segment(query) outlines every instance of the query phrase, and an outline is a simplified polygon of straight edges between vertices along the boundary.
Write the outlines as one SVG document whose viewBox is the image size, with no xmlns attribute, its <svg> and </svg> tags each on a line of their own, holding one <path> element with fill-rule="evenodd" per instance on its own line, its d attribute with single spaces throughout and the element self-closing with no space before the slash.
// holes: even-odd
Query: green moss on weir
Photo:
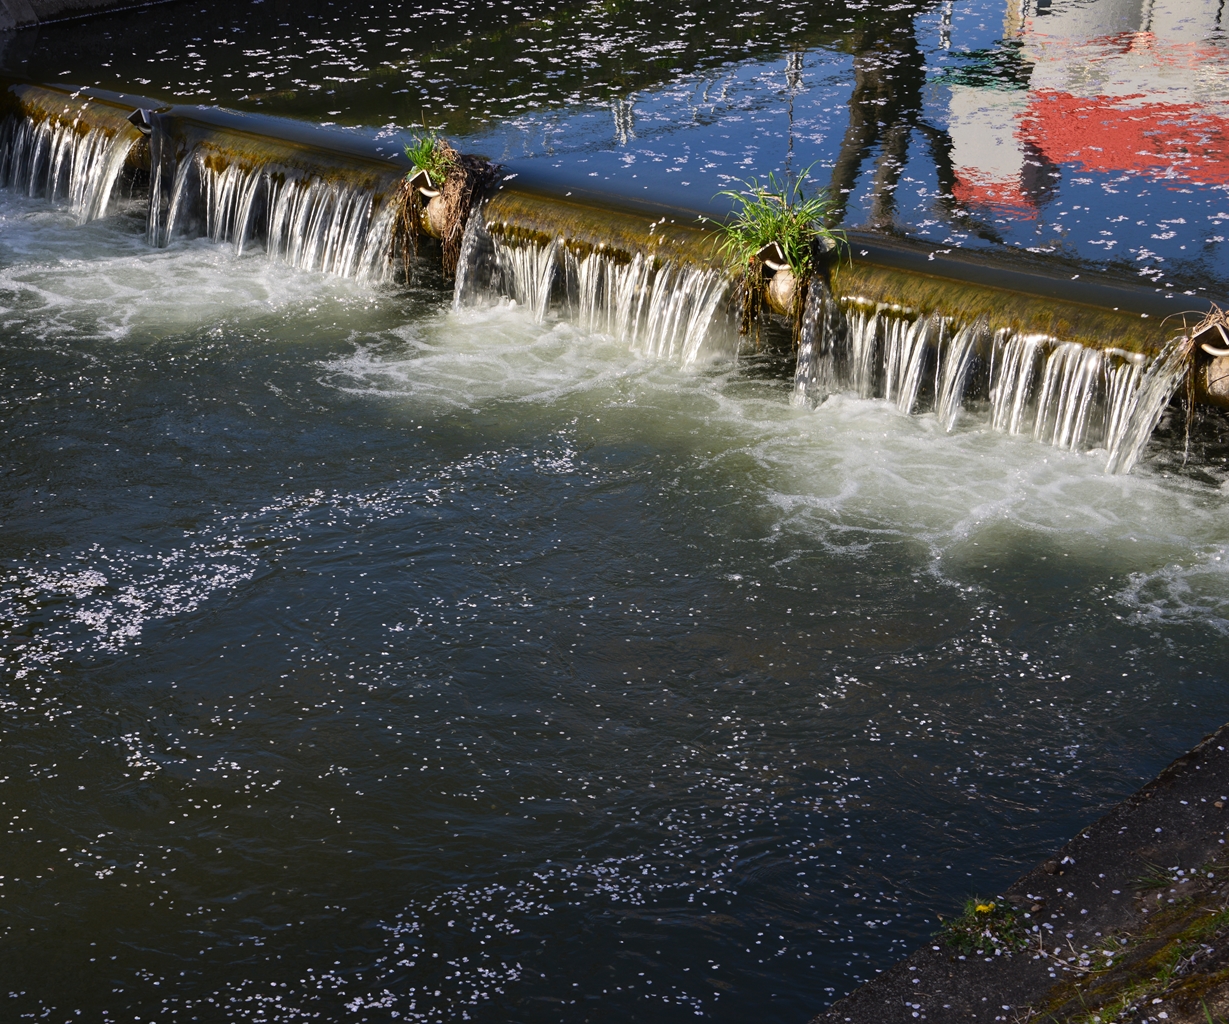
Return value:
<svg viewBox="0 0 1229 1024">
<path fill-rule="evenodd" d="M 1156 321 L 1132 314 L 990 287 L 879 266 L 861 261 L 842 261 L 833 271 L 833 293 L 845 299 L 901 307 L 925 317 L 937 312 L 962 324 L 974 323 L 983 316 L 994 329 L 1003 328 L 1022 334 L 1046 335 L 1062 342 L 1074 341 L 1091 348 L 1116 348 L 1135 353 L 1154 353 L 1161 348 L 1168 334 L 1160 330 Z"/>
<path fill-rule="evenodd" d="M 1047 1003 L 1030 1018 L 1065 1024 L 1110 1024 L 1141 1019 L 1164 1003 L 1172 1020 L 1174 1009 L 1195 1020 L 1216 1020 L 1207 1006 L 1208 998 L 1229 985 L 1229 958 L 1224 953 L 1229 934 L 1229 861 L 1221 860 L 1180 876 L 1156 868 L 1138 881 L 1137 899 L 1150 911 L 1146 927 L 1137 932 L 1105 936 L 1102 948 L 1081 953 L 1074 967 L 1078 977 L 1055 986 Z M 1069 960 L 1058 960 L 1066 970 L 1074 968 Z M 1047 957 L 1043 946 L 1036 949 Z"/>
</svg>

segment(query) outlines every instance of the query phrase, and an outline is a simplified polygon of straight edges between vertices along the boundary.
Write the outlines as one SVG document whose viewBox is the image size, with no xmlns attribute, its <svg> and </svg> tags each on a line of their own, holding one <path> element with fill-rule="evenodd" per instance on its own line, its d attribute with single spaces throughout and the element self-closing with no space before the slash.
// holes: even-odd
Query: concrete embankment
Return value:
<svg viewBox="0 0 1229 1024">
<path fill-rule="evenodd" d="M 984 1021 L 1101 1024 L 1122 1021 L 1174 1024 L 1220 1024 L 1229 1017 L 1229 851 L 1226 846 L 1229 803 L 1229 726 L 1225 726 L 1173 763 L 1153 781 L 1127 799 L 995 899 L 986 899 L 955 924 L 964 926 L 964 944 L 943 935 L 815 1018 L 813 1024 L 900 1024 Z"/>
<path fill-rule="evenodd" d="M 165 2 L 165 0 L 146 0 L 142 3 L 131 0 L 0 0 L 0 32 L 32 28 L 44 23 L 135 7 L 148 6 L 155 2 Z"/>
</svg>

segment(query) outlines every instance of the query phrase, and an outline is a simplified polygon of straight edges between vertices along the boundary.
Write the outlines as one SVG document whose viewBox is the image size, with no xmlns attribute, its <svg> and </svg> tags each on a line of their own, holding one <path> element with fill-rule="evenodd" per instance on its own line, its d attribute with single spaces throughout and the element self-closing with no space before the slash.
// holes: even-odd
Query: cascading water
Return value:
<svg viewBox="0 0 1229 1024">
<path fill-rule="evenodd" d="M 269 256 L 303 269 L 350 277 L 380 280 L 390 271 L 395 213 L 390 197 L 394 174 L 344 173 L 324 174 L 282 159 L 278 151 L 264 157 L 256 146 L 237 152 L 209 140 L 199 141 L 183 156 L 178 156 L 177 141 L 155 116 L 151 148 L 152 173 L 148 236 L 151 243 L 164 248 L 177 235 L 202 234 L 216 241 L 232 243 L 238 255 L 255 242 L 262 245 Z"/>
<path fill-rule="evenodd" d="M 452 305 L 455 312 L 477 303 L 493 289 L 492 279 L 495 262 L 495 242 L 485 227 L 485 222 L 480 210 L 474 210 L 466 223 L 459 253 L 454 285 Z"/>
<path fill-rule="evenodd" d="M 984 319 L 972 325 L 963 327 L 948 339 L 946 345 L 940 344 L 936 377 L 936 415 L 943 430 L 950 433 L 954 428 L 963 406 L 966 391 L 979 344 L 984 344 L 990 333 Z"/>
<path fill-rule="evenodd" d="M 908 414 L 914 410 L 927 358 L 931 348 L 931 339 L 942 332 L 942 323 L 936 318 L 919 318 L 911 322 L 903 319 L 893 319 L 888 322 L 885 332 L 885 399 L 894 403 L 901 412 Z"/>
<path fill-rule="evenodd" d="M 791 404 L 797 407 L 812 408 L 820 404 L 839 387 L 835 355 L 836 350 L 845 333 L 845 324 L 838 304 L 833 301 L 827 284 L 819 279 L 811 281 L 804 308 Z"/>
<path fill-rule="evenodd" d="M 1118 415 L 1123 425 L 1110 444 L 1107 465 L 1108 472 L 1127 473 L 1136 464 L 1174 393 L 1188 372 L 1191 342 L 1185 335 L 1178 335 L 1171 340 L 1157 357 L 1153 359 L 1138 379 L 1138 385 L 1131 394 L 1128 412 L 1124 411 Z"/>
<path fill-rule="evenodd" d="M 883 397 L 903 412 L 928 411 L 919 395 L 929 361 L 934 360 L 933 410 L 943 430 L 950 433 L 970 398 L 989 403 L 989 428 L 1008 434 L 1030 433 L 1034 439 L 1064 450 L 1106 448 L 1108 472 L 1126 472 L 1136 463 L 1187 367 L 1181 338 L 1153 359 L 1117 348 L 1099 349 L 1038 334 L 1018 334 L 1002 328 L 992 333 L 984 317 L 953 331 L 940 315 L 918 316 L 893 308 L 869 309 L 863 301 L 835 301 L 824 287 L 814 289 L 804 313 L 792 401 L 795 406 L 815 406 L 841 388 L 864 398 Z M 989 374 L 975 370 L 983 353 L 989 363 Z"/>
<path fill-rule="evenodd" d="M 990 392 L 991 414 L 991 428 L 1010 434 L 1021 434 L 1026 428 L 1026 418 L 1039 356 L 1045 337 L 1037 335 L 1019 335 L 1002 330 L 995 332 L 992 351 Z"/>
<path fill-rule="evenodd" d="M 848 348 L 845 378 L 847 384 L 860 398 L 870 398 L 875 396 L 875 383 L 882 318 L 878 313 L 856 308 L 848 314 Z"/>
<path fill-rule="evenodd" d="M 510 298 L 530 310 L 538 322 L 546 318 L 553 297 L 559 290 L 572 317 L 582 329 L 623 339 L 634 352 L 691 366 L 722 351 L 732 353 L 737 343 L 730 341 L 718 313 L 729 288 L 729 279 L 718 270 L 686 264 L 660 263 L 639 253 L 626 262 L 600 251 L 577 257 L 556 240 L 544 245 L 533 241 L 513 242 L 489 235 L 478 212 L 470 218 L 462 245 L 454 294 L 454 308 L 497 297 Z"/>
<path fill-rule="evenodd" d="M 1088 431 L 1090 412 L 1102 386 L 1104 363 L 1104 353 L 1073 343 L 1064 343 L 1056 346 L 1046 359 L 1043 372 L 1034 427 L 1034 438 L 1062 449 L 1074 450 L 1080 448 Z"/>
<path fill-rule="evenodd" d="M 566 252 L 565 261 L 570 296 L 575 293 L 579 323 L 587 329 L 625 339 L 631 349 L 647 356 L 677 361 L 688 367 L 698 361 L 711 334 L 718 307 L 729 288 L 728 278 L 716 270 L 688 265 L 654 265 L 654 261 L 639 254 L 625 264 L 606 254 L 594 252 L 580 258 Z"/>
<path fill-rule="evenodd" d="M 1107 366 L 1106 373 L 1106 408 L 1104 438 L 1105 447 L 1111 454 L 1122 449 L 1127 431 L 1130 426 L 1139 387 L 1145 371 L 1145 357 L 1139 354 L 1115 349 L 1106 351 Z"/>
<path fill-rule="evenodd" d="M 106 216 L 132 148 L 143 139 L 140 132 L 121 115 L 103 104 L 92 104 L 88 99 L 79 103 L 41 103 L 32 101 L 43 98 L 40 90 L 24 104 L 22 112 L 10 115 L 0 129 L 0 186 L 56 202 L 68 202 L 80 223 Z"/>
<path fill-rule="evenodd" d="M 557 269 L 558 242 L 552 242 L 545 247 L 536 245 L 511 246 L 495 241 L 496 270 L 506 295 L 519 304 L 529 309 L 537 322 L 543 322 L 548 311 Z"/>
<path fill-rule="evenodd" d="M 988 402 L 990 428 L 1072 450 L 1105 447 L 1110 471 L 1125 472 L 1135 464 L 1189 363 L 1177 340 L 1154 359 L 1116 347 L 1097 348 L 1095 337 L 1072 341 L 1025 329 L 991 332 L 985 319 L 965 325 L 868 297 L 839 300 L 819 283 L 808 291 L 791 402 L 812 407 L 842 388 L 864 398 L 883 397 L 905 413 L 934 410 L 942 430 L 951 431 L 969 401 Z M 176 235 L 204 235 L 241 253 L 253 245 L 298 268 L 380 281 L 391 273 L 399 168 L 372 147 L 304 126 L 287 130 L 285 138 L 260 136 L 240 114 L 152 111 L 148 238 L 163 247 Z M 480 215 L 469 218 L 453 293 L 456 308 L 494 296 L 513 298 L 542 322 L 557 299 L 583 329 L 622 338 L 637 353 L 690 365 L 710 356 L 737 354 L 738 340 L 720 308 L 730 286 L 728 276 L 704 263 L 703 244 L 673 221 L 637 251 L 635 217 L 606 211 L 596 236 L 576 240 L 561 221 L 555 239 L 545 244 L 533 223 L 509 224 L 544 207 L 540 200 L 502 196 L 501 227 L 493 238 Z M 23 85 L 13 90 L 18 102 L 0 127 L 0 185 L 69 204 L 82 222 L 104 216 L 143 136 L 116 100 Z"/>
</svg>

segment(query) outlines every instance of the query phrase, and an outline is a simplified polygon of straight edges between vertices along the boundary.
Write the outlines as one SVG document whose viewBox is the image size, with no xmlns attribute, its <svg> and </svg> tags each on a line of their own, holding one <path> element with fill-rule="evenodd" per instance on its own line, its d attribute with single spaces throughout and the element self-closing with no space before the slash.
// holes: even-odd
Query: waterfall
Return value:
<svg viewBox="0 0 1229 1024">
<path fill-rule="evenodd" d="M 366 173 L 321 172 L 293 165 L 274 152 L 265 160 L 249 146 L 241 155 L 202 141 L 180 158 L 173 138 L 162 128 L 162 119 L 155 115 L 151 149 L 152 172 L 148 232 L 150 243 L 163 248 L 177 235 L 203 235 L 217 242 L 230 243 L 237 254 L 259 242 L 269 256 L 301 269 L 366 279 L 382 279 L 390 270 L 396 209 L 389 200 L 396 177 L 391 171 L 379 176 Z"/>
<path fill-rule="evenodd" d="M 991 412 L 991 428 L 1011 434 L 1018 434 L 1023 432 L 1041 345 L 1046 339 L 1039 335 L 1020 335 L 999 329 L 993 339 L 990 392 Z"/>
<path fill-rule="evenodd" d="M 865 301 L 835 299 L 822 281 L 812 285 L 804 312 L 791 404 L 813 408 L 841 388 L 865 398 L 881 397 L 906 413 L 920 411 L 919 390 L 934 350 L 934 410 L 941 429 L 950 433 L 970 397 L 989 401 L 989 428 L 1011 434 L 1030 433 L 1035 440 L 1069 451 L 1103 446 L 1108 452 L 1107 473 L 1127 472 L 1137 461 L 1186 370 L 1189 344 L 1177 337 L 1155 358 L 1116 348 L 1099 349 L 1038 334 L 1020 334 L 1002 328 L 992 333 L 985 317 L 953 330 L 940 314 L 912 317 L 894 307 L 870 308 Z M 979 369 L 979 351 L 989 355 L 989 373 Z"/>
<path fill-rule="evenodd" d="M 892 318 L 886 323 L 885 337 L 884 396 L 887 401 L 895 403 L 899 411 L 907 414 L 913 412 L 930 347 L 930 339 L 943 329 L 936 318 L 920 317 L 911 322 L 901 318 Z"/>
<path fill-rule="evenodd" d="M 1062 449 L 1075 450 L 1080 448 L 1085 438 L 1093 404 L 1101 388 L 1105 357 L 1103 352 L 1070 342 L 1057 345 L 1045 360 L 1034 428 L 1034 438 Z"/>
<path fill-rule="evenodd" d="M 936 378 L 936 412 L 940 425 L 945 432 L 951 432 L 963 407 L 964 399 L 978 344 L 989 335 L 987 323 L 982 319 L 976 323 L 959 329 L 950 339 L 946 346 L 940 346 Z"/>
<path fill-rule="evenodd" d="M 697 362 L 712 331 L 718 308 L 730 285 L 725 275 L 715 270 L 688 264 L 656 264 L 653 259 L 638 253 L 627 263 L 600 251 L 579 258 L 566 251 L 563 256 L 570 299 L 574 296 L 575 314 L 581 327 L 625 340 L 631 349 L 647 356 L 676 361 L 687 367 Z"/>
<path fill-rule="evenodd" d="M 1110 349 L 1107 358 L 1104 445 L 1111 455 L 1122 447 L 1131 418 L 1144 370 L 1145 357 L 1139 354 Z"/>
<path fill-rule="evenodd" d="M 556 275 L 559 246 L 555 240 L 546 246 L 531 244 L 515 246 L 505 244 L 497 240 L 495 244 L 496 269 L 505 295 L 530 311 L 537 322 L 543 322 L 548 311 Z"/>
<path fill-rule="evenodd" d="M 647 356 L 680 361 L 685 367 L 694 364 L 699 357 L 717 308 L 728 288 L 728 278 L 716 271 L 691 265 L 677 266 L 666 264 L 653 273 L 650 291 L 645 270 L 632 263 L 622 267 L 600 254 L 592 254 L 580 262 L 604 261 L 604 273 L 612 284 L 618 336 L 628 338 L 631 348 Z"/>
<path fill-rule="evenodd" d="M 989 403 L 989 428 L 1073 451 L 1105 446 L 1108 472 L 1128 472 L 1136 463 L 1189 366 L 1189 339 L 1178 336 L 1156 356 L 1001 328 L 992 333 L 986 317 L 961 326 L 938 311 L 919 311 L 863 297 L 838 300 L 818 278 L 807 291 L 790 402 L 812 408 L 840 388 L 866 399 L 881 397 L 906 415 L 930 409 L 933 370 L 933 408 L 941 430 L 952 432 L 967 403 Z M 242 254 L 253 246 L 297 268 L 368 280 L 383 280 L 391 273 L 401 169 L 362 140 L 299 125 L 264 136 L 244 114 L 177 109 L 148 112 L 150 171 L 148 239 L 159 247 L 179 236 L 205 236 Z M 662 233 L 654 255 L 634 251 L 640 228 L 633 217 L 603 212 L 587 235 L 575 236 L 571 220 L 543 230 L 540 213 L 551 204 L 538 200 L 517 202 L 503 195 L 503 216 L 494 236 L 477 210 L 465 226 L 454 290 L 454 309 L 495 296 L 512 298 L 541 323 L 555 304 L 586 331 L 616 337 L 640 354 L 691 366 L 719 350 L 735 355 L 739 343 L 724 302 L 729 295 L 729 276 L 706 265 L 701 245 L 681 226 Z M 117 186 L 144 158 L 142 133 L 128 121 L 129 109 L 103 99 L 43 86 L 12 86 L 19 107 L 0 123 L 0 186 L 68 205 L 81 223 L 108 215 Z M 1116 343 L 1145 349 L 1149 340 L 1127 331 Z"/>
<path fill-rule="evenodd" d="M 817 277 L 810 284 L 803 313 L 791 404 L 797 407 L 812 408 L 822 403 L 838 386 L 834 352 L 844 335 L 844 320 L 838 303 L 833 300 L 826 282 Z"/>
<path fill-rule="evenodd" d="M 113 195 L 133 146 L 142 140 L 141 133 L 111 108 L 92 108 L 89 99 L 76 104 L 61 104 L 59 110 L 28 103 L 23 113 L 11 115 L 0 129 L 0 186 L 57 202 L 67 202 L 81 223 L 106 216 Z"/>
<path fill-rule="evenodd" d="M 880 313 L 861 309 L 854 309 L 848 313 L 848 350 L 844 375 L 844 383 L 861 398 L 874 398 L 881 319 Z"/>
<path fill-rule="evenodd" d="M 454 280 L 453 311 L 458 311 L 467 305 L 475 304 L 481 296 L 492 291 L 492 271 L 495 264 L 494 240 L 486 229 L 485 222 L 480 209 L 475 208 L 467 220 L 458 257 L 457 272 Z"/>
<path fill-rule="evenodd" d="M 1142 454 L 1160 418 L 1189 369 L 1191 340 L 1184 335 L 1178 335 L 1172 339 L 1139 376 L 1137 385 L 1128 400 L 1121 418 L 1123 424 L 1109 448 L 1106 472 L 1125 473 L 1131 470 Z"/>
<path fill-rule="evenodd" d="M 670 360 L 689 366 L 696 364 L 718 344 L 718 311 L 729 289 L 729 279 L 718 270 L 687 264 L 660 263 L 639 253 L 627 261 L 599 251 L 578 257 L 557 241 L 544 244 L 531 241 L 509 241 L 489 233 L 476 210 L 466 228 L 454 294 L 454 309 L 498 296 L 512 298 L 541 322 L 550 311 L 552 299 L 558 298 L 572 319 L 584 330 L 621 339 L 634 351 L 649 357 Z"/>
</svg>

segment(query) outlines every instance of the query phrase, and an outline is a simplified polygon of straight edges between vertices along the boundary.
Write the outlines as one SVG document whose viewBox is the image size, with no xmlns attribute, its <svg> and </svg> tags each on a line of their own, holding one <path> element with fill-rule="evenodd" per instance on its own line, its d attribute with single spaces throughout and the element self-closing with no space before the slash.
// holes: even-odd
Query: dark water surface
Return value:
<svg viewBox="0 0 1229 1024">
<path fill-rule="evenodd" d="M 379 288 L 302 272 L 202 240 L 149 249 L 138 206 L 86 227 L 41 202 L 0 194 L 0 617 L 2 636 L 0 1018 L 61 1020 L 741 1020 L 800 1021 L 917 946 L 965 896 L 996 891 L 1226 718 L 1229 613 L 1223 473 L 1210 462 L 1184 473 L 1168 440 L 1130 477 L 1105 476 L 1103 453 L 1072 454 L 992 432 L 972 418 L 948 436 L 931 415 L 905 417 L 882 402 L 835 396 L 814 412 L 789 407 L 789 359 L 765 354 L 689 372 L 507 304 L 455 313 L 443 291 Z M 670 62 L 649 92 L 668 108 L 698 74 L 735 76 L 746 92 L 724 113 L 617 140 L 575 135 L 571 168 L 680 145 L 734 116 L 789 116 L 755 69 L 781 66 L 797 20 L 778 7 L 724 71 Z M 804 64 L 829 61 L 830 103 L 848 112 L 851 34 L 807 36 Z M 179 28 L 130 40 L 120 75 L 130 85 L 147 46 L 183 56 L 190 4 L 144 12 Z M 200 42 L 202 98 L 232 103 L 220 80 L 242 62 Z M 79 49 L 51 53 L 49 29 L 29 52 L 77 73 L 103 51 L 78 27 Z M 954 5 L 951 61 L 962 25 L 999 39 L 1002 9 Z M 909 22 L 938 60 L 944 8 L 908 8 Z M 495 108 L 473 137 L 510 139 L 534 126 Z M 491 25 L 443 17 L 421 53 Z M 619 15 L 616 5 L 550 9 L 562 24 Z M 1192 227 L 1221 194 L 1203 185 L 1180 202 Z M 248 15 L 323 19 L 324 8 L 268 6 Z M 565 127 L 595 111 L 547 94 Z M 337 61 L 359 61 L 359 46 L 329 43 Z M 1219 273 L 1219 249 L 1189 273 Z M 288 34 L 265 45 L 289 55 L 299 44 Z M 1077 195 L 1065 180 L 1049 211 Z M 1171 187 L 1139 171 L 1141 189 Z M 378 124 L 365 105 L 350 120 Z"/>
<path fill-rule="evenodd" d="M 814 414 L 789 409 L 784 369 L 770 361 L 691 374 L 633 357 L 622 345 L 502 308 L 452 314 L 441 294 L 374 292 L 198 242 L 149 252 L 129 217 L 79 228 L 30 200 L 7 200 L 3 212 L 3 618 L 6 624 L 3 768 L 6 1013 L 106 1019 L 302 1019 L 666 1020 L 695 1015 L 800 1020 L 915 945 L 963 895 L 995 890 L 1225 717 L 1226 589 L 1221 488 L 1149 467 L 1128 478 L 1105 477 L 1100 460 L 970 428 L 953 436 L 877 403 L 834 398 Z"/>
<path fill-rule="evenodd" d="M 1221 0 L 936 0 L 890 4 L 786 1 L 752 5 L 703 0 L 676 6 L 637 0 L 476 3 L 460 0 L 434 5 L 262 2 L 227 11 L 184 1 L 18 34 L 0 53 L 0 65 L 44 80 L 122 88 L 171 102 L 207 103 L 405 134 L 425 121 L 499 161 L 529 160 L 554 170 L 563 180 L 705 209 L 717 191 L 749 177 L 811 169 L 812 180 L 839 196 L 846 226 L 868 225 L 959 247 L 1016 247 L 1071 257 L 1133 275 L 1173 293 L 1179 311 L 1183 292 L 1223 295 L 1229 275 L 1225 206 L 1229 180 L 1229 29 Z"/>
</svg>

